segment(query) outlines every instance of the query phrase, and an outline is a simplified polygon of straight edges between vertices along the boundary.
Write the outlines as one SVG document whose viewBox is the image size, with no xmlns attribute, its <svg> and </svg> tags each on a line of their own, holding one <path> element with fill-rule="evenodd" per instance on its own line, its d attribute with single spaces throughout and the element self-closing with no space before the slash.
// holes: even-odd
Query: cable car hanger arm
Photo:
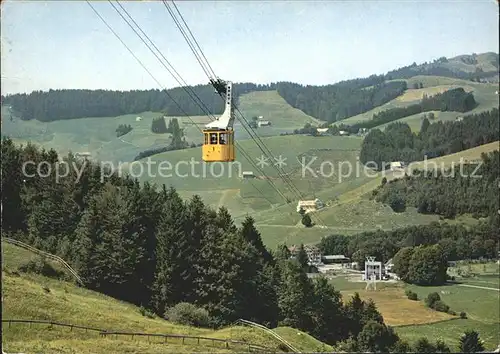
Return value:
<svg viewBox="0 0 500 354">
<path fill-rule="evenodd" d="M 206 129 L 213 130 L 232 130 L 235 118 L 233 110 L 233 104 L 232 81 L 225 82 L 220 79 L 215 80 L 211 78 L 210 82 L 214 87 L 217 93 L 218 93 L 222 96 L 225 96 L 225 108 L 223 114 L 215 120 L 205 126 Z"/>
</svg>

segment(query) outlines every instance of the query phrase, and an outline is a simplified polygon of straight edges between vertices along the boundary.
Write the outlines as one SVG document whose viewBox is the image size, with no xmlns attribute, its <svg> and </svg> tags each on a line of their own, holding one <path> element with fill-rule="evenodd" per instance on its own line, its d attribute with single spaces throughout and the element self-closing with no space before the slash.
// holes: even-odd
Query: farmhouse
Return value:
<svg viewBox="0 0 500 354">
<path fill-rule="evenodd" d="M 404 165 L 404 163 L 400 161 L 394 161 L 396 162 L 391 162 L 390 166 L 390 170 L 395 171 L 395 170 L 399 170 L 403 169 Z"/>
<path fill-rule="evenodd" d="M 75 157 L 87 158 L 91 156 L 91 153 L 89 152 L 76 152 L 75 155 Z"/>
<path fill-rule="evenodd" d="M 301 209 L 305 211 L 306 213 L 309 212 L 318 210 L 324 207 L 324 203 L 319 199 L 317 198 L 314 200 L 309 200 L 299 201 L 297 205 L 297 212 L 301 212 Z"/>
<path fill-rule="evenodd" d="M 259 127 L 266 126 L 270 126 L 271 124 L 271 122 L 266 120 L 261 120 L 257 122 L 258 126 Z"/>
<path fill-rule="evenodd" d="M 246 179 L 250 178 L 254 178 L 255 176 L 253 172 L 251 171 L 243 171 L 242 173 L 242 177 Z"/>
<path fill-rule="evenodd" d="M 350 135 L 348 131 L 341 130 L 340 132 L 339 130 L 339 135 L 342 136 L 348 136 Z"/>
<path fill-rule="evenodd" d="M 327 135 L 328 133 L 328 128 L 317 128 L 317 134 L 320 135 Z"/>
</svg>

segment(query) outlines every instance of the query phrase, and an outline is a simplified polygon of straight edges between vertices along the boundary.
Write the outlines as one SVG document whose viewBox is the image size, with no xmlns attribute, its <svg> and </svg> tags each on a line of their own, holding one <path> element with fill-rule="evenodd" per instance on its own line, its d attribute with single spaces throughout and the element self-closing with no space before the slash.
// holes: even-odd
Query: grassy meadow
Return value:
<svg viewBox="0 0 500 354">
<path fill-rule="evenodd" d="M 411 344 L 423 336 L 433 340 L 442 339 L 454 352 L 458 350 L 459 337 L 468 329 L 473 329 L 479 332 L 481 338 L 487 350 L 494 350 L 500 343 L 500 318 L 499 265 L 495 263 L 470 265 L 477 275 L 471 278 L 460 278 L 458 283 L 435 287 L 425 287 L 405 284 L 400 282 L 394 283 L 377 282 L 377 290 L 365 290 L 366 283 L 349 281 L 346 276 L 339 275 L 329 281 L 340 291 L 346 302 L 357 291 L 363 300 L 373 299 L 385 322 L 395 328 L 397 334 Z M 441 298 L 457 315 L 454 316 L 429 309 L 424 304 L 425 297 L 432 292 L 438 292 Z M 405 294 L 406 289 L 410 289 L 418 294 L 418 301 L 409 300 Z M 463 311 L 467 314 L 467 319 L 462 319 L 458 316 Z M 456 274 L 456 268 L 449 268 L 450 275 Z M 469 268 L 468 264 L 462 264 L 457 267 Z M 480 286 L 485 288 L 474 288 L 467 285 Z"/>
<path fill-rule="evenodd" d="M 144 316 L 138 307 L 86 289 L 78 287 L 73 284 L 37 275 L 17 272 L 17 268 L 35 256 L 30 251 L 2 242 L 2 319 L 20 319 L 45 320 L 116 331 L 192 335 L 213 338 L 240 340 L 278 350 L 281 343 L 268 334 L 252 328 L 233 326 L 217 330 L 189 327 L 171 323 L 161 318 Z M 29 352 L 88 353 L 102 352 L 113 353 L 129 353 L 146 352 L 151 353 L 208 352 L 224 352 L 247 351 L 248 347 L 235 345 L 226 349 L 224 343 L 216 344 L 214 348 L 210 342 L 199 344 L 196 339 L 187 339 L 183 344 L 181 339 L 169 339 L 167 344 L 163 343 L 163 339 L 116 337 L 103 338 L 96 332 L 37 324 L 2 324 L 2 347 L 9 352 Z M 331 347 L 302 332 L 286 327 L 278 327 L 275 332 L 301 351 L 331 350 Z"/>
</svg>

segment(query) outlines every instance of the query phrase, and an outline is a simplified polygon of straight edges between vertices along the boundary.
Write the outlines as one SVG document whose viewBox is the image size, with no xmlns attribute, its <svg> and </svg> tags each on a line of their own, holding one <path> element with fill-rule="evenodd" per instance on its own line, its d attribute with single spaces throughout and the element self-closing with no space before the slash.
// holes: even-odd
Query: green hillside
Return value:
<svg viewBox="0 0 500 354">
<path fill-rule="evenodd" d="M 217 331 L 177 325 L 157 317 L 150 318 L 141 314 L 140 309 L 132 305 L 92 291 L 77 287 L 72 284 L 34 274 L 18 273 L 17 268 L 35 256 L 30 252 L 2 241 L 2 319 L 16 319 L 45 320 L 104 329 L 112 331 L 169 334 L 178 334 L 244 341 L 280 351 L 280 342 L 264 331 L 246 327 L 228 327 Z M 150 340 L 146 337 L 133 339 L 129 337 L 103 338 L 94 332 L 55 326 L 51 328 L 41 324 L 2 324 L 2 347 L 9 352 L 25 352 L 46 351 L 62 353 L 92 353 L 97 351 L 111 353 L 132 353 L 138 351 L 152 353 L 205 352 L 209 351 L 223 352 L 246 351 L 245 346 L 233 344 L 227 349 L 223 343 L 216 343 L 214 347 L 208 340 L 199 344 L 196 339 L 186 339 L 184 345 L 180 339 L 170 338 L 166 344 L 159 338 Z M 331 350 L 331 347 L 298 330 L 284 327 L 275 329 L 277 333 L 288 342 L 301 351 L 314 351 Z"/>
<path fill-rule="evenodd" d="M 307 123 L 317 126 L 324 123 L 287 103 L 276 90 L 246 92 L 238 98 L 239 108 L 246 118 L 259 117 L 271 121 L 271 126 L 260 127 L 255 130 L 274 157 L 282 157 L 285 164 L 281 170 L 295 188 L 284 182 L 270 162 L 260 171 L 252 166 L 264 154 L 237 120 L 235 128 L 237 143 L 237 162 L 233 164 L 201 164 L 201 147 L 156 154 L 135 164 L 130 163 L 139 152 L 169 144 L 171 134 L 155 134 L 151 132 L 151 121 L 160 114 L 153 112 L 113 117 L 69 119 L 46 122 L 36 120 L 24 121 L 11 117 L 7 107 L 2 107 L 2 135 L 9 135 L 20 143 L 31 142 L 55 150 L 64 155 L 69 151 L 90 153 L 92 158 L 108 162 L 115 167 L 121 166 L 123 173 L 130 171 L 142 181 L 174 186 L 182 197 L 188 198 L 195 194 L 200 195 L 206 203 L 216 208 L 225 205 L 238 222 L 247 215 L 252 215 L 257 221 L 264 240 L 271 247 L 284 240 L 288 242 L 314 242 L 330 232 L 350 234 L 373 229 L 390 229 L 407 225 L 426 224 L 437 220 L 438 216 L 418 214 L 412 209 L 400 214 L 366 199 L 366 195 L 381 182 L 381 175 L 368 176 L 358 159 L 363 137 L 314 137 L 303 135 L 279 135 L 300 128 Z M 478 107 L 466 113 L 433 111 L 435 118 L 430 123 L 452 121 L 461 116 L 486 111 L 498 106 L 497 84 L 466 80 L 457 75 L 448 77 L 425 74 L 391 80 L 406 82 L 408 89 L 396 98 L 367 112 L 344 119 L 332 124 L 350 124 L 371 120 L 373 115 L 390 108 L 405 107 L 420 101 L 424 95 L 432 95 L 460 87 L 474 95 Z M 462 56 L 420 65 L 407 69 L 417 75 L 430 68 L 447 68 L 455 72 L 474 73 L 479 67 L 484 73 L 492 70 L 496 54 L 486 53 L 475 56 Z M 310 229 L 303 228 L 296 210 L 297 200 L 319 198 L 328 206 L 312 219 L 316 226 Z M 196 124 L 186 117 L 177 117 L 188 142 L 201 143 L 200 127 L 211 120 L 206 116 L 190 117 Z M 414 133 L 420 130 L 423 114 L 416 114 L 397 120 L 408 124 Z M 131 124 L 133 131 L 116 138 L 115 128 L 120 124 Z M 239 174 L 244 171 L 253 171 L 256 178 L 243 180 Z M 247 160 L 240 148 L 248 154 L 252 163 Z M 391 123 L 377 126 L 383 130 Z M 310 169 L 302 167 L 312 161 Z M 397 75 L 404 75 L 406 68 Z M 287 205 L 284 196 L 291 202 Z"/>
<path fill-rule="evenodd" d="M 498 91 L 498 85 L 487 83 L 481 83 L 446 77 L 430 76 L 416 76 L 406 80 L 408 87 L 405 93 L 391 101 L 383 105 L 361 114 L 333 123 L 333 125 L 345 124 L 350 125 L 373 119 L 373 115 L 392 108 L 396 108 L 405 107 L 419 102 L 422 98 L 424 94 L 428 96 L 434 95 L 455 88 L 461 87 L 468 92 L 472 92 L 476 101 L 478 106 L 465 114 L 471 114 L 486 111 L 498 106 L 498 94 L 494 93 Z M 440 112 L 449 117 L 455 117 L 463 116 L 465 113 L 455 112 Z M 410 116 L 397 121 L 411 121 L 415 127 L 414 121 L 416 117 Z M 415 83 L 422 83 L 423 88 L 417 89 L 412 88 Z M 419 113 L 418 117 L 423 116 Z"/>
</svg>

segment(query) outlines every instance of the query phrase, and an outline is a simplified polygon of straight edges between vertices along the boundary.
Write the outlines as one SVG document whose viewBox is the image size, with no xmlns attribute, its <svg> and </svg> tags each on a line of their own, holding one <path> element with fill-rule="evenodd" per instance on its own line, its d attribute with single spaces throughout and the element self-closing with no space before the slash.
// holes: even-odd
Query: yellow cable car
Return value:
<svg viewBox="0 0 500 354">
<path fill-rule="evenodd" d="M 234 135 L 233 125 L 234 121 L 234 116 L 232 103 L 232 83 L 228 82 L 224 84 L 219 81 L 218 83 L 214 85 L 218 93 L 225 93 L 225 109 L 223 114 L 216 120 L 206 125 L 203 131 L 204 137 L 204 144 L 202 148 L 202 159 L 206 162 L 231 162 L 235 160 Z"/>
<path fill-rule="evenodd" d="M 231 128 L 231 130 L 203 130 L 204 136 L 204 144 L 202 149 L 203 155 L 203 160 L 207 162 L 231 162 L 235 160 L 234 137 L 234 132 Z"/>
</svg>

